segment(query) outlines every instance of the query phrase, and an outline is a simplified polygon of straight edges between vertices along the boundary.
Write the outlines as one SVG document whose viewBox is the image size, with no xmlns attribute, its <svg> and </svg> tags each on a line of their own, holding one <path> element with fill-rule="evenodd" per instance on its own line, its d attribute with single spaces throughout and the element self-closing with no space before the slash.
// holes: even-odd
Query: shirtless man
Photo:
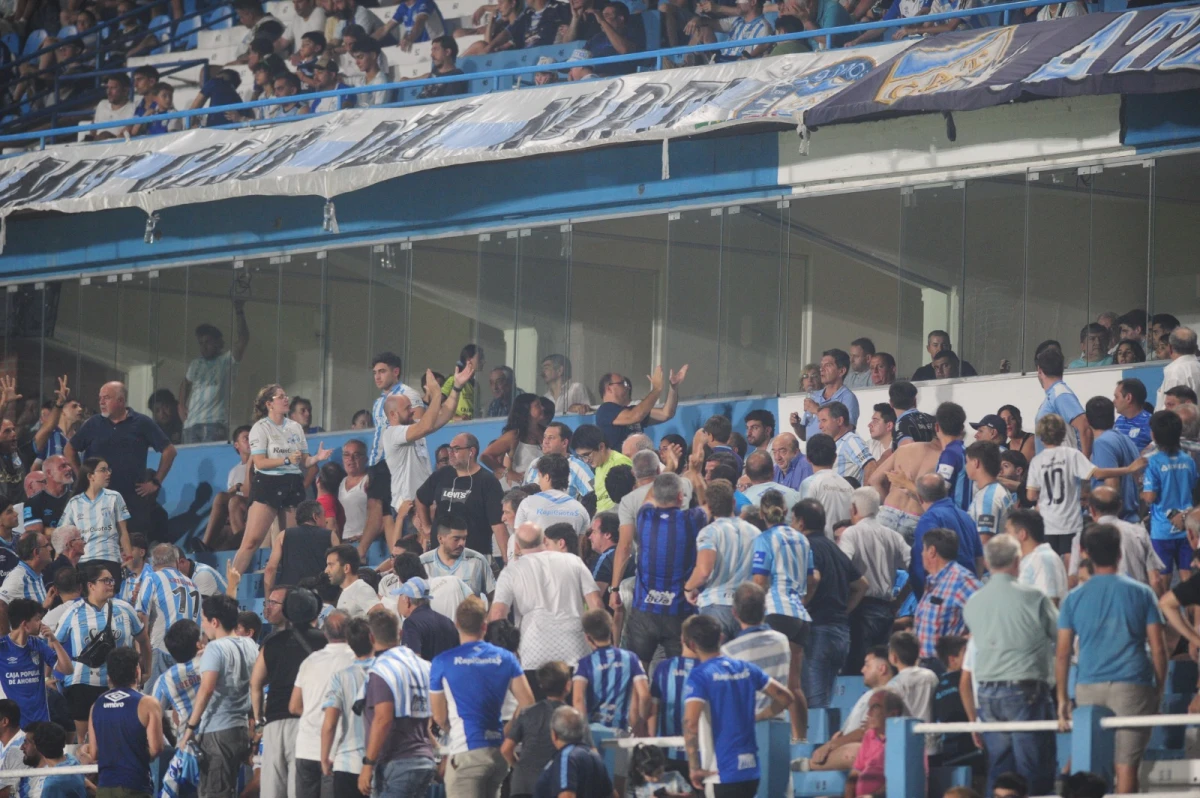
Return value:
<svg viewBox="0 0 1200 798">
<path fill-rule="evenodd" d="M 915 482 L 920 476 L 935 472 L 942 449 L 941 443 L 936 441 L 908 444 L 900 447 L 879 467 L 868 481 L 869 486 L 876 488 L 884 499 L 884 504 L 880 509 L 878 520 L 901 534 L 907 542 L 911 544 L 917 523 L 923 511 L 915 490 Z"/>
</svg>

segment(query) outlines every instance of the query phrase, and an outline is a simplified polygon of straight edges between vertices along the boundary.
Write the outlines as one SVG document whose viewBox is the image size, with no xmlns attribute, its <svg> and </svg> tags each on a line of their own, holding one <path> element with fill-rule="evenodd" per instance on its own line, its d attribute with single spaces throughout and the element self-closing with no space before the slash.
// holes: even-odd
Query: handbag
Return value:
<svg viewBox="0 0 1200 798">
<path fill-rule="evenodd" d="M 79 653 L 74 657 L 75 661 L 91 668 L 100 668 L 104 666 L 109 655 L 117 646 L 116 636 L 113 630 L 113 604 L 110 599 L 108 605 L 106 626 L 102 629 L 92 632 L 87 642 Z"/>
</svg>

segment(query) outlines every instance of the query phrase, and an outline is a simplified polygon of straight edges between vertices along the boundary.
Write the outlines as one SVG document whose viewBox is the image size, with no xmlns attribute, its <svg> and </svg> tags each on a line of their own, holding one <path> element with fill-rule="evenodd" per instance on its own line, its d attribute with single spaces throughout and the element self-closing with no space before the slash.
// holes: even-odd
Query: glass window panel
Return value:
<svg viewBox="0 0 1200 798">
<path fill-rule="evenodd" d="M 1152 312 L 1173 314 L 1184 324 L 1194 327 L 1200 320 L 1200 277 L 1197 273 L 1196 253 L 1200 251 L 1200 155 L 1193 154 L 1159 159 L 1154 170 L 1154 212 Z"/>
<path fill-rule="evenodd" d="M 29 463 L 32 459 L 31 435 L 26 432 L 38 419 L 40 411 L 40 392 L 42 373 L 42 343 L 44 324 L 44 293 L 40 283 L 28 283 L 16 287 L 16 291 L 6 292 L 5 328 L 8 354 L 0 371 L 16 378 L 17 391 L 23 395 L 23 400 L 7 410 L 15 416 L 22 456 Z"/>
<path fill-rule="evenodd" d="M 78 399 L 86 406 L 96 407 L 96 397 L 87 397 L 80 392 L 79 323 L 79 307 L 82 290 L 79 280 L 67 280 L 55 284 L 57 297 L 54 323 L 46 329 L 45 350 L 45 372 L 51 376 L 50 380 L 66 374 L 72 397 Z"/>
<path fill-rule="evenodd" d="M 288 391 L 290 396 L 306 399 L 312 405 L 307 428 L 329 429 L 329 403 L 326 391 L 325 373 L 323 280 L 324 252 L 291 255 L 288 261 L 280 264 L 282 284 L 279 314 L 279 355 L 278 380 Z M 297 420 L 303 425 L 303 417 L 297 416 Z"/>
<path fill-rule="evenodd" d="M 1008 360 L 1012 369 L 1019 369 L 1024 302 L 1026 201 L 1028 180 L 1022 175 L 974 181 L 966 186 L 964 313 L 965 322 L 956 345 L 980 374 L 999 373 L 1002 360 Z"/>
<path fill-rule="evenodd" d="M 779 371 L 779 341 L 781 242 L 781 210 L 772 202 L 727 209 L 724 225 L 724 241 L 721 252 L 722 270 L 720 289 L 721 316 L 718 390 L 724 395 L 774 394 L 780 390 Z"/>
<path fill-rule="evenodd" d="M 117 337 L 119 310 L 119 275 L 113 274 L 93 277 L 80 288 L 79 338 L 80 368 L 77 397 L 94 412 L 98 410 L 99 389 L 107 382 L 115 380 L 125 381 L 127 373 L 119 367 L 117 359 Z"/>
<path fill-rule="evenodd" d="M 1037 370 L 1032 358 L 1039 343 L 1052 338 L 1059 341 L 1068 362 L 1077 355 L 1080 328 L 1090 320 L 1088 299 L 1090 214 L 1091 210 L 1091 178 L 1073 169 L 1042 173 L 1029 184 L 1027 299 L 1023 358 L 1019 368 L 1025 371 Z"/>
<path fill-rule="evenodd" d="M 1102 312 L 1124 313 L 1130 309 L 1147 309 L 1149 225 L 1149 195 L 1152 170 L 1139 163 L 1130 166 L 1108 167 L 1092 176 L 1091 269 L 1088 287 L 1089 311 L 1086 321 L 1094 323 Z M 1086 362 L 1090 364 L 1104 363 L 1107 358 L 1106 350 L 1116 345 L 1117 341 L 1093 335 L 1092 350 Z M 1063 340 L 1068 363 L 1077 357 L 1083 357 L 1082 347 L 1077 336 L 1069 341 Z"/>
<path fill-rule="evenodd" d="M 479 238 L 479 262 L 478 313 L 473 341 L 483 348 L 485 360 L 481 373 L 475 376 L 477 396 L 474 413 L 477 418 L 485 416 L 492 399 L 489 383 L 490 369 L 502 365 L 513 367 L 521 356 L 531 361 L 537 357 L 536 329 L 521 329 L 517 323 L 516 298 L 516 282 L 519 241 L 531 238 L 531 230 L 512 230 Z"/>
<path fill-rule="evenodd" d="M 363 312 L 373 313 L 371 274 L 373 247 L 349 247 L 329 251 L 325 260 L 325 304 L 327 339 L 327 401 L 323 403 L 329 429 L 350 429 L 356 411 L 362 409 L 369 411 L 377 393 L 370 376 L 371 334 L 375 321 L 372 315 L 364 325 Z M 404 330 L 402 314 L 397 336 L 402 344 Z M 393 318 L 388 321 L 393 325 L 398 321 Z"/>
<path fill-rule="evenodd" d="M 184 396 L 184 384 L 189 362 L 188 349 L 195 346 L 194 325 L 189 326 L 188 283 L 189 268 L 162 269 L 154 280 L 152 325 L 150 333 L 155 347 L 156 387 L 170 389 L 178 399 Z"/>
<path fill-rule="evenodd" d="M 413 242 L 408 358 L 404 362 L 405 383 L 421 391 L 425 369 L 430 369 L 446 377 L 451 376 L 463 345 L 475 341 L 476 328 L 475 317 L 478 311 L 477 293 L 479 282 L 479 246 L 478 235 Z M 486 375 L 477 378 L 477 385 L 486 385 Z M 487 352 L 485 347 L 485 357 L 497 356 L 497 352 Z"/>
<path fill-rule="evenodd" d="M 387 350 L 402 357 L 404 368 L 402 375 L 416 375 L 423 366 L 415 364 L 410 368 L 407 345 L 412 335 L 409 328 L 410 310 L 409 290 L 412 264 L 412 248 L 406 244 L 373 245 L 370 249 L 370 329 L 369 358 Z M 372 382 L 368 381 L 371 388 L 371 403 L 377 395 Z M 420 391 L 421 380 L 409 383 Z M 415 348 L 411 355 L 418 356 Z"/>
<path fill-rule="evenodd" d="M 644 396 L 648 388 L 645 377 L 660 360 L 662 307 L 665 290 L 667 255 L 667 215 L 615 219 L 574 225 L 572 233 L 570 358 L 573 365 L 573 378 L 587 385 L 595 404 L 603 400 L 597 393 L 600 376 L 610 372 L 617 372 L 632 379 L 634 400 Z M 690 373 L 684 388 L 691 382 Z"/>
<path fill-rule="evenodd" d="M 930 362 L 927 346 L 928 335 L 935 330 L 949 332 L 952 344 L 959 343 L 959 306 L 963 276 L 963 231 L 965 190 L 957 186 L 937 186 L 913 191 L 904 195 L 901 234 L 901 266 L 903 270 L 900 305 L 900 340 L 897 358 L 901 371 L 906 373 Z M 965 357 L 960 345 L 954 347 L 960 357 Z"/>
<path fill-rule="evenodd" d="M 176 388 L 159 384 L 157 375 L 156 336 L 152 334 L 156 312 L 155 291 L 157 281 L 146 272 L 120 274 L 117 295 L 118 304 L 116 364 L 125 373 L 129 407 L 141 413 L 151 414 L 174 443 L 182 443 L 182 421 L 179 417 Z M 164 393 L 155 396 L 160 387 Z"/>
<path fill-rule="evenodd" d="M 722 278 L 722 228 L 725 208 L 716 208 L 681 212 L 668 222 L 669 239 L 664 372 L 689 364 L 687 379 L 680 387 L 680 397 L 685 400 L 713 396 L 719 392 L 720 353 L 718 343 Z"/>
<path fill-rule="evenodd" d="M 859 337 L 870 337 L 878 351 L 893 354 L 900 363 L 900 374 L 905 374 L 905 364 L 897 351 L 901 284 L 898 280 L 901 200 L 898 189 L 791 200 L 788 212 L 788 290 L 787 373 L 783 391 L 802 391 L 801 378 L 804 366 L 818 360 L 821 352 L 834 347 L 848 350 L 849 342 Z"/>
<path fill-rule="evenodd" d="M 570 350 L 570 270 L 572 233 L 561 226 L 535 228 L 520 239 L 520 252 L 517 325 L 518 341 L 527 345 L 518 348 L 517 356 L 512 366 L 515 372 L 516 388 L 525 392 L 544 393 L 548 390 L 540 371 L 541 361 L 549 355 L 565 356 Z"/>
<path fill-rule="evenodd" d="M 246 261 L 237 269 L 230 260 L 192 266 L 188 270 L 187 316 L 185 356 L 188 368 L 195 366 L 196 383 L 192 385 L 188 423 L 195 424 L 202 418 L 220 426 L 227 418 L 228 433 L 235 427 L 253 422 L 253 397 L 263 385 L 275 382 L 276 366 L 277 281 L 273 275 L 277 268 L 261 260 L 256 262 Z M 232 369 L 227 388 L 222 389 L 220 373 L 204 368 L 206 359 L 213 357 L 211 350 L 202 351 L 195 330 L 202 324 L 211 325 L 221 331 L 223 348 L 237 352 L 238 327 L 234 312 L 235 304 L 244 309 L 247 336 L 240 362 Z M 210 431 L 215 439 L 222 430 L 215 428 Z"/>
</svg>

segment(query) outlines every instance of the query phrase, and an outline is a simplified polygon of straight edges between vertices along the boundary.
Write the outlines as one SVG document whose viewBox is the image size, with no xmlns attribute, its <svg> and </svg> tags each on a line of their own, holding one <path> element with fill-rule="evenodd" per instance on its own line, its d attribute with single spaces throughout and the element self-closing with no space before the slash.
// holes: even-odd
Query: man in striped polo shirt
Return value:
<svg viewBox="0 0 1200 798">
<path fill-rule="evenodd" d="M 369 671 L 375 661 L 375 649 L 369 620 L 355 617 L 346 624 L 345 633 L 346 641 L 356 659 L 348 666 L 333 674 L 323 702 L 324 722 L 321 734 L 321 764 L 323 773 L 333 773 L 333 798 L 358 798 L 361 794 L 357 788 L 366 746 L 366 727 L 352 708 L 364 690 Z M 390 614 L 379 610 L 384 615 Z"/>
<path fill-rule="evenodd" d="M 681 654 L 681 632 L 684 619 L 692 612 L 684 596 L 684 585 L 696 562 L 696 542 L 700 529 L 708 523 L 707 512 L 701 507 L 687 510 L 681 509 L 683 494 L 681 478 L 672 472 L 657 476 L 649 495 L 650 503 L 637 513 L 636 533 L 639 555 L 635 580 L 634 600 L 624 630 L 624 644 L 644 663 L 650 662 L 658 645 L 662 645 L 668 658 Z M 705 495 L 697 495 L 703 505 Z"/>
<path fill-rule="evenodd" d="M 738 634 L 738 625 L 733 615 L 734 593 L 738 586 L 752 578 L 754 540 L 760 535 L 760 530 L 748 522 L 734 516 L 734 487 L 729 481 L 718 479 L 709 484 L 706 491 L 709 511 L 713 522 L 701 529 L 697 538 L 697 563 L 684 588 L 688 601 L 700 607 L 700 613 L 717 617 L 727 641 Z M 769 461 L 763 453 L 755 453 L 750 457 Z"/>
<path fill-rule="evenodd" d="M 368 735 L 357 787 L 363 795 L 376 795 L 380 798 L 405 798 L 424 794 L 434 779 L 435 765 L 427 728 L 431 715 L 430 692 L 430 664 L 410 649 L 397 645 L 398 619 L 388 611 L 376 609 L 368 617 L 377 656 L 368 671 L 362 724 Z"/>
<path fill-rule="evenodd" d="M 649 689 L 645 672 L 638 658 L 631 652 L 613 646 L 613 621 L 606 610 L 591 610 L 584 615 L 582 624 L 588 643 L 593 649 L 592 654 L 579 661 L 574 678 L 573 706 L 592 723 L 597 723 L 620 732 L 639 727 L 649 705 Z"/>
<path fill-rule="evenodd" d="M 543 435 L 542 446 L 543 455 L 561 455 L 567 458 L 570 466 L 570 476 L 567 491 L 571 498 L 578 500 L 593 491 L 594 471 L 579 458 L 572 454 L 570 450 L 572 431 L 568 426 L 560 422 L 553 422 L 547 426 Z M 535 483 L 539 477 L 539 459 L 527 470 L 524 482 L 528 484 Z"/>
<path fill-rule="evenodd" d="M 981 545 L 986 545 L 993 535 L 1003 533 L 1005 518 L 1010 511 L 1016 508 L 1016 497 L 998 481 L 1000 470 L 1000 447 L 993 442 L 977 441 L 965 449 L 965 476 L 974 484 L 974 496 L 968 508 L 968 514 L 975 523 Z"/>
<path fill-rule="evenodd" d="M 537 482 L 542 491 L 521 502 L 517 510 L 514 521 L 514 527 L 530 521 L 544 530 L 556 523 L 569 523 L 575 530 L 577 535 L 583 536 L 590 523 L 590 516 L 579 501 L 569 495 L 568 490 L 571 478 L 571 468 L 568 459 L 561 455 L 545 455 L 538 460 L 539 474 Z"/>
</svg>

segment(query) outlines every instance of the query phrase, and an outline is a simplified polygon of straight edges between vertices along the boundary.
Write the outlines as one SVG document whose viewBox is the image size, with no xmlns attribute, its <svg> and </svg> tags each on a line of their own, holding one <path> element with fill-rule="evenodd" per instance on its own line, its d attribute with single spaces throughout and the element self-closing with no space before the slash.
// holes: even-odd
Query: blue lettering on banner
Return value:
<svg viewBox="0 0 1200 798">
<path fill-rule="evenodd" d="M 1044 65 L 1022 80 L 1026 83 L 1036 83 L 1054 80 L 1081 80 L 1087 77 L 1092 67 L 1119 38 L 1134 20 L 1135 15 L 1122 15 L 1100 31 L 1078 45 L 1051 59 Z"/>
<path fill-rule="evenodd" d="M 1174 55 L 1196 41 L 1199 32 L 1197 26 L 1200 21 L 1200 8 L 1168 9 L 1133 35 L 1123 45 L 1127 47 L 1137 45 L 1114 65 L 1109 72 L 1143 71 L 1155 69 L 1168 62 L 1178 62 L 1173 68 L 1197 68 L 1196 56 L 1200 49 L 1195 47 L 1179 56 Z M 1168 38 L 1175 41 L 1161 50 L 1153 59 L 1139 67 L 1133 65 L 1153 48 Z"/>
</svg>

